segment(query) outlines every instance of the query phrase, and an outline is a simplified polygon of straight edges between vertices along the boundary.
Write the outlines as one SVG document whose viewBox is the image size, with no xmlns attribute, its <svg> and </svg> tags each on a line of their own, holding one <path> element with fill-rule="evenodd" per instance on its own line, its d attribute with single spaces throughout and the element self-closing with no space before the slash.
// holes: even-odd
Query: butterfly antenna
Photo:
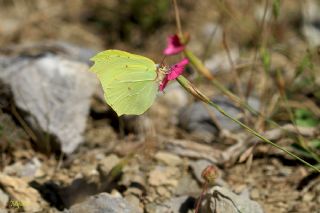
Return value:
<svg viewBox="0 0 320 213">
<path fill-rule="evenodd" d="M 164 65 L 164 61 L 166 57 L 166 55 L 164 55 L 161 61 L 160 66 L 160 67 Z"/>
<path fill-rule="evenodd" d="M 158 79 L 159 75 L 159 69 L 164 65 L 164 61 L 166 57 L 166 55 L 164 55 L 161 61 L 161 62 L 157 68 L 156 71 L 157 76 L 156 79 Z"/>
</svg>

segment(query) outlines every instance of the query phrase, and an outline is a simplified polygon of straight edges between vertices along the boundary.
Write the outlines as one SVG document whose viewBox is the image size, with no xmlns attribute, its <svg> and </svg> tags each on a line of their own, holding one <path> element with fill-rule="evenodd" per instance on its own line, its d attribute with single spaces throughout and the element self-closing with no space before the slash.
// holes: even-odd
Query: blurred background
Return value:
<svg viewBox="0 0 320 213">
<path fill-rule="evenodd" d="M 318 212 L 320 204 L 320 174 L 312 171 L 288 156 L 253 137 L 216 111 L 196 100 L 182 89 L 177 82 L 172 82 L 164 93 L 160 94 L 151 109 L 141 116 L 124 116 L 120 118 L 105 103 L 102 90 L 95 76 L 88 71 L 91 63 L 88 59 L 100 51 L 108 49 L 119 49 L 146 56 L 157 62 L 161 61 L 168 36 L 177 33 L 174 7 L 172 1 L 126 0 L 76 0 L 70 1 L 54 0 L 0 0 L 0 211 L 51 212 L 91 212 L 95 209 L 105 212 L 120 212 L 124 209 L 128 212 L 193 212 L 203 185 L 201 171 L 208 165 L 215 164 L 219 169 L 220 176 L 217 184 L 230 191 L 232 200 L 254 209 L 247 212 Z M 204 64 L 223 88 L 247 102 L 260 116 L 237 103 L 219 87 L 201 75 L 190 65 L 184 74 L 202 91 L 229 113 L 319 168 L 320 162 L 320 70 L 320 0 L 291 1 L 271 0 L 204 0 L 200 1 L 177 0 L 183 32 L 191 36 L 187 46 Z M 179 55 L 166 58 L 166 63 L 171 64 L 179 60 Z M 208 207 L 202 207 L 201 213 L 214 211 Z"/>
</svg>

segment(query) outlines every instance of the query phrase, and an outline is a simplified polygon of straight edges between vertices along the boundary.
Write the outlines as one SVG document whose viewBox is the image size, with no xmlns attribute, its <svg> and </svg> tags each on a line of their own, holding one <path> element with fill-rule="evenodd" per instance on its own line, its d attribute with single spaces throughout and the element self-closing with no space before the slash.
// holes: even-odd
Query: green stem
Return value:
<svg viewBox="0 0 320 213">
<path fill-rule="evenodd" d="M 261 114 L 261 113 L 252 108 L 252 107 L 236 95 L 229 90 L 222 84 L 217 80 L 216 80 L 208 69 L 204 65 L 198 57 L 194 55 L 190 50 L 185 49 L 184 53 L 196 70 L 198 71 L 204 76 L 212 82 L 212 84 L 224 94 L 241 107 L 245 108 L 249 111 L 255 116 L 259 116 L 269 123 L 277 127 L 282 128 L 277 123 Z"/>
<path fill-rule="evenodd" d="M 289 155 L 294 158 L 298 160 L 309 167 L 320 173 L 320 169 L 317 168 L 304 160 L 298 156 L 292 153 L 286 149 L 274 143 L 246 125 L 240 121 L 234 118 L 225 111 L 218 105 L 213 102 L 207 97 L 202 93 L 184 77 L 180 75 L 177 79 L 181 86 L 194 96 L 202 101 L 207 104 L 208 104 L 216 109 L 222 114 L 241 126 L 242 127 L 252 134 L 259 138 L 263 141 L 281 150 Z"/>
</svg>

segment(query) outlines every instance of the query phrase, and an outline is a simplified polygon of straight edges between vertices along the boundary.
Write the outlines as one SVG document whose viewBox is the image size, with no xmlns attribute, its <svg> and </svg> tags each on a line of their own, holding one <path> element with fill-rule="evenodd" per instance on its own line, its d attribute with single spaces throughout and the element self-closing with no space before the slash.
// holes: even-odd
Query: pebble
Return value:
<svg viewBox="0 0 320 213">
<path fill-rule="evenodd" d="M 117 155 L 113 154 L 111 154 L 101 160 L 98 165 L 98 170 L 103 176 L 107 177 L 112 168 L 117 165 L 120 161 L 120 159 Z"/>
<path fill-rule="evenodd" d="M 94 212 L 113 213 L 140 213 L 140 212 L 137 208 L 133 207 L 130 203 L 123 198 L 118 196 L 119 195 L 114 196 L 110 194 L 106 193 L 100 193 L 100 194 L 92 196 L 87 199 L 83 202 L 73 205 L 69 210 L 65 210 L 64 213 L 83 213 Z"/>
<path fill-rule="evenodd" d="M 143 209 L 140 202 L 139 198 L 137 196 L 130 194 L 129 194 L 124 197 L 127 202 L 128 200 L 128 204 L 129 203 L 133 206 L 137 208 L 138 212 L 143 213 Z"/>
<path fill-rule="evenodd" d="M 309 202 L 313 200 L 315 196 L 313 193 L 308 192 L 304 194 L 302 198 L 303 201 L 305 202 Z"/>
<path fill-rule="evenodd" d="M 182 164 L 183 161 L 182 160 L 180 157 L 171 153 L 167 152 L 159 151 L 161 152 L 156 153 L 155 158 L 159 161 L 164 163 L 169 166 L 176 166 Z"/>
<path fill-rule="evenodd" d="M 176 196 L 180 196 L 188 194 L 200 194 L 201 190 L 201 189 L 196 181 L 196 180 L 193 179 L 191 175 L 187 173 L 188 174 L 184 174 L 179 180 L 177 187 L 175 187 L 173 191 Z"/>
<path fill-rule="evenodd" d="M 252 199 L 258 199 L 260 197 L 260 193 L 258 189 L 255 189 L 251 190 L 251 191 L 250 195 Z"/>
<path fill-rule="evenodd" d="M 179 172 L 178 168 L 174 167 L 165 167 L 157 166 L 156 168 L 149 173 L 149 176 L 148 181 L 150 185 L 155 186 L 167 185 L 175 187 L 176 185 L 177 187 L 178 181 L 176 175 L 180 173 Z"/>
<path fill-rule="evenodd" d="M 44 174 L 43 171 L 40 170 L 41 166 L 41 163 L 38 158 L 35 157 L 33 158 L 25 164 L 19 161 L 9 166 L 5 167 L 3 173 L 11 176 L 24 177 L 32 178 L 34 177 L 38 177 Z"/>
<path fill-rule="evenodd" d="M 169 198 L 171 194 L 169 190 L 165 187 L 161 186 L 158 186 L 156 190 L 159 195 L 166 198 Z"/>
</svg>

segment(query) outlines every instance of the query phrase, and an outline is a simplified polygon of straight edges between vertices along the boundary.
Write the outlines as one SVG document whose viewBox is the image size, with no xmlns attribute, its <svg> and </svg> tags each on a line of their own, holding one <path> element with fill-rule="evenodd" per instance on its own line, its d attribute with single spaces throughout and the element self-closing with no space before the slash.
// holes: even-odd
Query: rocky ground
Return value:
<svg viewBox="0 0 320 213">
<path fill-rule="evenodd" d="M 79 0 L 71 5 L 61 2 L 35 1 L 35 5 L 13 1 L 1 1 L 0 22 L 4 29 L 0 29 L 0 42 L 2 46 L 0 54 L 0 212 L 93 212 L 186 213 L 193 212 L 205 184 L 201 174 L 208 165 L 216 165 L 219 176 L 213 186 L 204 193 L 199 213 L 218 212 L 279 212 L 320 213 L 320 175 L 280 151 L 262 142 L 213 109 L 194 99 L 175 82 L 169 85 L 165 92 L 160 94 L 151 108 L 143 115 L 118 117 L 105 103 L 100 85 L 94 74 L 88 72 L 91 57 L 100 49 L 125 49 L 160 59 L 166 36 L 175 31 L 171 10 L 167 11 L 168 16 L 160 15 L 152 21 L 159 25 L 159 29 L 155 29 L 136 18 L 140 28 L 133 27 L 130 38 L 121 37 L 122 29 L 116 27 L 121 19 L 112 19 L 109 13 L 101 13 L 109 7 L 116 12 L 119 5 L 114 0 L 105 4 L 93 1 L 87 5 Z M 315 157 L 294 147 L 298 136 L 307 141 L 316 141 L 320 139 L 319 122 L 320 87 L 319 70 L 319 23 L 320 17 L 311 9 L 317 7 L 314 1 L 309 1 L 302 7 L 299 3 L 287 2 L 282 4 L 278 21 L 272 19 L 271 10 L 263 17 L 264 6 L 263 2 L 249 6 L 242 1 L 226 6 L 218 2 L 202 1 L 196 4 L 192 1 L 185 1 L 181 7 L 181 15 L 185 30 L 191 34 L 190 49 L 203 58 L 206 65 L 219 81 L 236 93 L 238 92 L 234 78 L 233 69 L 239 70 L 240 80 L 246 87 L 256 50 L 255 46 L 263 41 L 267 43 L 270 54 L 270 79 L 264 75 L 264 58 L 258 56 L 253 88 L 248 101 L 251 107 L 278 123 L 277 127 L 247 113 L 190 68 L 185 73 L 196 85 L 231 115 L 258 129 L 264 136 L 298 154 L 310 162 L 317 164 Z M 286 110 L 286 105 L 294 110 L 306 109 L 314 114 L 312 118 L 303 119 L 295 115 L 299 125 L 293 125 Z M 266 26 L 261 34 L 271 38 L 267 41 L 258 31 L 262 19 Z M 288 92 L 287 102 L 283 101 L 278 87 Z M 292 80 L 299 70 L 304 70 L 301 79 Z M 224 46 L 223 29 L 227 32 L 228 48 Z M 130 18 L 131 7 L 127 6 L 122 8 Z M 235 65 L 230 64 L 225 49 L 229 49 L 229 54 Z M 305 82 L 307 76 L 313 76 L 315 83 Z M 311 126 L 300 125 L 307 120 L 316 124 Z M 110 27 L 110 31 L 100 29 L 105 24 Z M 316 154 L 319 154 L 319 146 L 315 146 Z"/>
</svg>

